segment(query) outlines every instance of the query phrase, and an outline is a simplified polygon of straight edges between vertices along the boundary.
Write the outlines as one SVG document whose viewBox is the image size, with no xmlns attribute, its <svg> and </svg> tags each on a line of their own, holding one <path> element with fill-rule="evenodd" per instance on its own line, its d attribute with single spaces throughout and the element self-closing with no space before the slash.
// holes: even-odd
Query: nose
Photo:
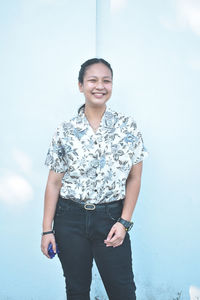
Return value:
<svg viewBox="0 0 200 300">
<path fill-rule="evenodd" d="M 99 89 L 104 89 L 104 86 L 102 81 L 98 81 L 96 85 L 96 88 Z"/>
</svg>

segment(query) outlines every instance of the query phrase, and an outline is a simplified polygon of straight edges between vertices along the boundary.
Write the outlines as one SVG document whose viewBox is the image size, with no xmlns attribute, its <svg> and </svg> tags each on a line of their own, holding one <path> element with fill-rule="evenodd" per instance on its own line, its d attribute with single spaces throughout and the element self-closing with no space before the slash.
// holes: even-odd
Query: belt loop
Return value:
<svg viewBox="0 0 200 300">
<path fill-rule="evenodd" d="M 105 205 L 105 209 L 106 213 L 109 213 L 109 205 Z"/>
</svg>

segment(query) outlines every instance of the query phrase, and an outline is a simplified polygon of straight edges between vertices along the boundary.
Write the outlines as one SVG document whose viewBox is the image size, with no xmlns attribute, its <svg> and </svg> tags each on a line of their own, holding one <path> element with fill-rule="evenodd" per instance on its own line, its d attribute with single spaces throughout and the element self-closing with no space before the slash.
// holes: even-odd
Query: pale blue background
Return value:
<svg viewBox="0 0 200 300">
<path fill-rule="evenodd" d="M 146 146 L 150 154 L 144 163 L 143 180 L 139 200 L 133 217 L 135 224 L 131 234 L 133 253 L 133 262 L 138 300 L 173 300 L 180 291 L 182 300 L 189 299 L 189 286 L 194 285 L 200 286 L 199 231 L 200 227 L 199 214 L 199 157 L 200 65 L 200 6 L 198 1 L 192 0 L 140 1 L 111 0 L 111 12 L 108 3 L 103 7 L 105 20 L 100 26 L 99 31 L 101 39 L 97 41 L 97 49 L 104 58 L 111 62 L 114 72 L 114 85 L 113 96 L 109 103 L 112 108 L 133 116 L 142 132 Z M 96 27 L 96 1 L 92 0 L 79 1 L 55 0 L 11 0 L 0 2 L 0 41 L 1 149 L 0 180 L 0 229 L 1 243 L 0 266 L 0 300 L 61 300 L 65 300 L 64 281 L 58 258 L 49 261 L 40 253 L 40 237 L 43 207 L 43 197 L 48 171 L 43 165 L 50 140 L 55 129 L 60 122 L 73 116 L 84 99 L 77 89 L 77 78 L 80 64 L 87 59 L 95 56 Z M 95 267 L 91 300 L 98 296 L 99 300 L 106 299 L 105 292 Z"/>
</svg>

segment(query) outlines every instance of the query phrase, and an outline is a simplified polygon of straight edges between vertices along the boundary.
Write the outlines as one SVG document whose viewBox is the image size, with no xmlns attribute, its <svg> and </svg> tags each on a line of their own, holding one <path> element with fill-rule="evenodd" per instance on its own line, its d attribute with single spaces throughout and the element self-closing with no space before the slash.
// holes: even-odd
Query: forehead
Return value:
<svg viewBox="0 0 200 300">
<path fill-rule="evenodd" d="M 110 77 L 111 79 L 112 75 L 110 70 L 105 64 L 101 63 L 95 63 L 97 64 L 93 64 L 88 67 L 85 73 L 85 76 L 88 77 Z"/>
</svg>

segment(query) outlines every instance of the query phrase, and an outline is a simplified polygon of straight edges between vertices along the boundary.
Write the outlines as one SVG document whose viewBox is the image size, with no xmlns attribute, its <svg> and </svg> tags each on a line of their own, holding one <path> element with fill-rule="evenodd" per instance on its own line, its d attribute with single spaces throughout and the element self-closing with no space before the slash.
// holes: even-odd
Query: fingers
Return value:
<svg viewBox="0 0 200 300">
<path fill-rule="evenodd" d="M 108 235 L 106 240 L 108 241 L 111 240 L 114 234 L 116 229 L 115 228 L 114 226 L 113 226 L 110 231 Z"/>
<path fill-rule="evenodd" d="M 123 244 L 123 240 L 119 241 L 118 242 L 113 244 L 113 248 L 120 246 Z"/>
<path fill-rule="evenodd" d="M 123 225 L 119 223 L 115 223 L 111 229 L 108 235 L 106 240 L 103 240 L 107 247 L 113 246 L 111 247 L 116 247 L 121 246 L 124 240 L 125 234 L 126 236 L 126 231 Z"/>
<path fill-rule="evenodd" d="M 112 246 L 112 247 L 116 247 L 122 245 L 124 238 L 125 237 L 119 236 L 117 234 L 109 241 L 105 240 L 105 243 L 107 247 Z"/>
<path fill-rule="evenodd" d="M 47 234 L 49 235 L 42 236 L 41 245 L 41 250 L 44 255 L 49 258 L 51 257 L 48 254 L 48 247 L 50 243 L 52 243 L 53 251 L 56 252 L 56 245 L 55 238 L 53 234 Z"/>
<path fill-rule="evenodd" d="M 48 254 L 48 246 L 44 245 L 42 245 L 41 248 L 42 253 L 47 257 L 50 258 Z"/>
</svg>

